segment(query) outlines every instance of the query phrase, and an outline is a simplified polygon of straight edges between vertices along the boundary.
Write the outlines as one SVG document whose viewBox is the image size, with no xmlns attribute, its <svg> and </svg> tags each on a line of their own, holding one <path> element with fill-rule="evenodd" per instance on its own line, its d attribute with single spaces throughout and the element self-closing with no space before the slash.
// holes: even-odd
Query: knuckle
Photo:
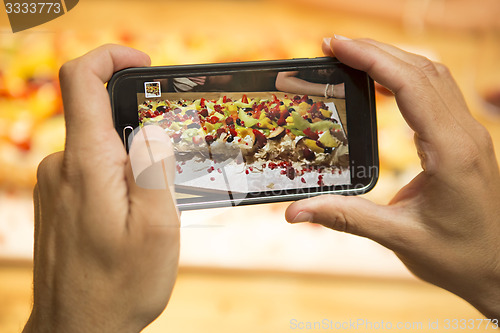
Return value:
<svg viewBox="0 0 500 333">
<path fill-rule="evenodd" d="M 62 152 L 58 152 L 60 153 L 55 153 L 47 156 L 42 160 L 38 166 L 36 176 L 37 182 L 41 184 L 45 183 L 48 179 L 52 178 L 57 172 L 60 165 L 61 158 L 62 156 Z"/>
<path fill-rule="evenodd" d="M 479 124 L 478 132 L 477 135 L 477 139 L 480 147 L 485 151 L 488 153 L 490 153 L 494 152 L 494 146 L 492 137 L 490 133 L 483 125 Z"/>
<path fill-rule="evenodd" d="M 446 76 L 451 76 L 451 73 L 448 67 L 442 63 L 436 62 L 434 64 L 437 71 L 439 75 Z"/>
<path fill-rule="evenodd" d="M 418 68 L 428 75 L 439 75 L 438 70 L 435 63 L 426 57 L 422 56 L 417 56 L 416 61 L 415 63 Z"/>
<path fill-rule="evenodd" d="M 72 60 L 67 62 L 62 65 L 59 71 L 59 78 L 61 82 L 63 82 L 67 81 L 71 77 L 74 72 L 75 63 L 76 61 L 74 60 Z"/>
</svg>

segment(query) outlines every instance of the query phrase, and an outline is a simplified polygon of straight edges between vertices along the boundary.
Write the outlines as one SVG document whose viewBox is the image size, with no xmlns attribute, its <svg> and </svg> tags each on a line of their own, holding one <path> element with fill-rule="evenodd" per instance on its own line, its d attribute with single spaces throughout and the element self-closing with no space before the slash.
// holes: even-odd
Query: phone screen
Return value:
<svg viewBox="0 0 500 333">
<path fill-rule="evenodd" d="M 144 126 L 159 126 L 169 135 L 174 147 L 176 162 L 175 191 L 179 209 L 184 210 L 294 200 L 324 193 L 347 194 L 358 194 L 367 192 L 374 186 L 378 177 L 378 155 L 373 81 L 364 73 L 350 68 L 331 58 L 317 58 L 238 63 L 191 65 L 126 69 L 115 74 L 108 85 L 112 103 L 114 124 L 126 147 L 130 147 L 135 131 Z"/>
<path fill-rule="evenodd" d="M 137 82 L 137 110 L 140 126 L 157 125 L 162 127 L 170 137 L 174 145 L 176 160 L 176 188 L 179 200 L 191 200 L 226 193 L 230 194 L 232 200 L 243 199 L 248 193 L 269 192 L 275 195 L 282 191 L 344 185 L 351 184 L 344 82 L 333 68 L 282 72 L 276 71 L 251 71 L 220 75 L 160 78 Z"/>
</svg>

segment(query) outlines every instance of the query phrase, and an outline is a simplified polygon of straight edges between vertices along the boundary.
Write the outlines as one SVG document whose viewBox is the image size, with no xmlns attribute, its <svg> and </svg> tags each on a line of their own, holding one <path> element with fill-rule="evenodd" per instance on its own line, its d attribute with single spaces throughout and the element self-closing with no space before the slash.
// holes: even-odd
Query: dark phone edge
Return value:
<svg viewBox="0 0 500 333">
<path fill-rule="evenodd" d="M 114 73 L 112 77 L 108 82 L 107 89 L 110 96 L 112 110 L 113 122 L 115 125 L 114 98 L 114 87 L 122 79 L 132 76 L 139 78 L 156 77 L 163 74 L 176 75 L 180 75 L 187 71 L 191 74 L 196 74 L 196 70 L 200 70 L 205 74 L 222 72 L 227 73 L 228 71 L 246 69 L 251 70 L 257 66 L 261 69 L 277 70 L 291 68 L 303 65 L 311 67 L 334 63 L 345 66 L 335 58 L 329 57 L 318 57 L 316 58 L 306 58 L 283 60 L 271 60 L 244 62 L 213 63 L 205 64 L 162 66 L 127 68 Z M 375 92 L 373 80 L 367 75 L 369 104 L 371 119 L 371 139 L 375 144 L 371 145 L 373 162 L 371 165 L 377 167 L 377 175 L 372 177 L 368 184 L 359 189 L 353 188 L 342 190 L 335 190 L 302 194 L 291 194 L 242 199 L 235 205 L 233 200 L 212 201 L 207 203 L 197 203 L 177 204 L 178 210 L 183 211 L 201 209 L 229 207 L 234 206 L 241 206 L 253 204 L 261 204 L 277 202 L 294 201 L 320 195 L 328 194 L 343 195 L 357 195 L 364 194 L 372 190 L 377 183 L 380 168 L 379 164 L 377 126 L 375 107 Z M 154 73 L 148 74 L 144 73 L 144 68 L 148 71 L 155 70 Z M 351 184 L 342 186 L 353 186 Z"/>
</svg>

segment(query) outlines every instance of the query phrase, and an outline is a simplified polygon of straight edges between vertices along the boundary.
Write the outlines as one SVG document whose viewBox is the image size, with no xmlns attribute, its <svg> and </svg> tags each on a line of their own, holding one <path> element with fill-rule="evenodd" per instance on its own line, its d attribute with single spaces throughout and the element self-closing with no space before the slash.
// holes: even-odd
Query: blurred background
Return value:
<svg viewBox="0 0 500 333">
<path fill-rule="evenodd" d="M 64 149 L 65 130 L 57 73 L 63 63 L 105 43 L 119 43 L 140 49 L 151 56 L 154 65 L 261 60 L 321 56 L 321 39 L 335 33 L 353 38 L 368 37 L 391 43 L 441 62 L 450 68 L 462 90 L 474 116 L 490 130 L 500 157 L 500 107 L 493 104 L 500 103 L 500 3 L 496 0 L 349 0 L 314 0 L 136 1 L 86 0 L 58 19 L 27 31 L 12 34 L 6 12 L 0 9 L 0 332 L 20 332 L 30 312 L 33 223 L 32 191 L 38 164 L 46 155 Z M 182 215 L 182 242 L 180 275 L 167 311 L 144 332 L 289 332 L 291 319 L 306 321 L 322 320 L 347 321 L 362 318 L 373 321 L 420 322 L 449 318 L 468 319 L 483 317 L 460 298 L 415 279 L 396 258 L 393 253 L 370 241 L 308 224 L 289 226 L 283 218 L 288 203 L 187 212 Z M 397 190 L 420 172 L 420 164 L 413 145 L 413 134 L 400 115 L 392 97 L 376 95 L 381 169 L 378 185 L 366 197 L 379 203 L 387 203 Z"/>
</svg>

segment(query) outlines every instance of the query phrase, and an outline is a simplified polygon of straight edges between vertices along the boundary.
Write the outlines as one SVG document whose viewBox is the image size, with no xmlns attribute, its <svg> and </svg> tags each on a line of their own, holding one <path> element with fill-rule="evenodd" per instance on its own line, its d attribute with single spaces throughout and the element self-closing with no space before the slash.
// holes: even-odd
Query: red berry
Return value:
<svg viewBox="0 0 500 333">
<path fill-rule="evenodd" d="M 215 116 L 213 116 L 209 118 L 208 117 L 207 121 L 212 124 L 216 124 L 219 120 L 219 118 Z"/>
<path fill-rule="evenodd" d="M 207 135 L 206 137 L 205 135 L 205 140 L 209 146 L 214 140 L 215 140 L 213 136 L 211 135 Z"/>
<path fill-rule="evenodd" d="M 309 127 L 305 129 L 304 128 L 303 133 L 311 139 L 316 140 L 320 139 L 319 138 L 319 135 L 315 132 L 310 129 Z"/>
<path fill-rule="evenodd" d="M 206 109 L 202 109 L 199 113 L 201 116 L 206 117 L 208 116 L 208 110 Z"/>
<path fill-rule="evenodd" d="M 267 142 L 267 138 L 266 137 L 263 133 L 256 129 L 253 129 L 253 132 L 255 136 L 256 144 L 258 148 L 261 148 L 265 146 Z"/>
<path fill-rule="evenodd" d="M 286 170 L 286 174 L 288 178 L 292 180 L 294 179 L 296 174 L 295 170 L 296 169 L 290 166 L 288 166 Z"/>
<path fill-rule="evenodd" d="M 225 129 L 224 128 L 220 128 L 218 129 L 217 130 L 217 136 L 221 136 L 223 132 L 224 133 L 225 133 Z"/>
</svg>

